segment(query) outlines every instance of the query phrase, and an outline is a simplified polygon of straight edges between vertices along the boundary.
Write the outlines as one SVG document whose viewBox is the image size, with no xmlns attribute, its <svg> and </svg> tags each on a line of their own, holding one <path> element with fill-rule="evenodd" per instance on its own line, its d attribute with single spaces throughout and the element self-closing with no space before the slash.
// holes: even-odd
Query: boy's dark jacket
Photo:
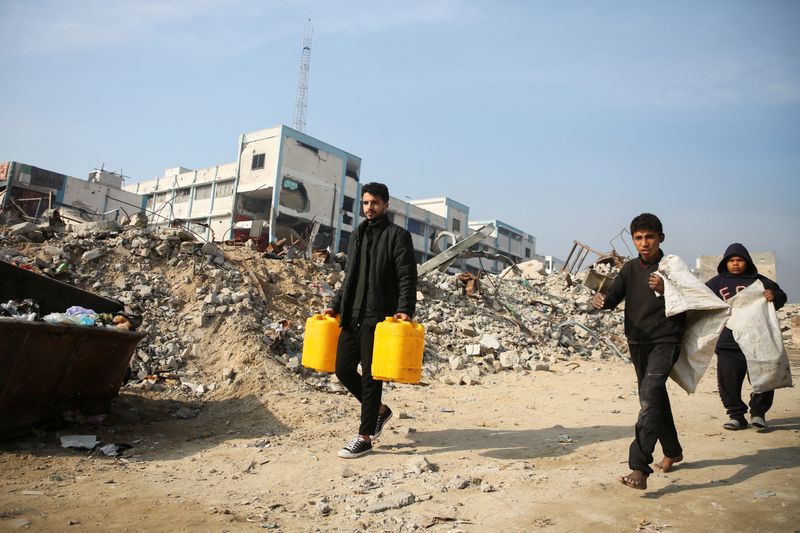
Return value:
<svg viewBox="0 0 800 533">
<path fill-rule="evenodd" d="M 412 318 L 415 310 L 416 294 L 417 268 L 411 236 L 408 231 L 389 221 L 388 217 L 384 216 L 373 223 L 373 229 L 377 231 L 376 239 L 372 246 L 372 252 L 369 263 L 368 286 L 366 290 L 366 311 L 368 316 L 381 320 L 385 317 L 404 312 Z M 340 315 L 340 325 L 344 326 L 351 322 L 358 264 L 361 246 L 369 221 L 365 219 L 352 235 L 348 247 L 344 282 L 328 306 Z"/>
<path fill-rule="evenodd" d="M 625 263 L 606 294 L 603 308 L 610 309 L 616 307 L 624 298 L 625 302 L 625 333 L 629 344 L 680 343 L 683 336 L 685 324 L 685 312 L 668 318 L 665 312 L 665 304 L 663 296 L 656 296 L 655 291 L 649 287 L 648 280 L 651 273 L 656 272 L 660 260 L 664 255 L 662 251 L 657 259 L 649 264 L 640 256 Z"/>
<path fill-rule="evenodd" d="M 757 280 L 760 280 L 766 289 L 772 290 L 774 297 L 774 304 L 776 309 L 780 309 L 787 301 L 787 294 L 773 281 L 759 273 L 747 249 L 741 243 L 732 243 L 726 250 L 717 268 L 718 274 L 705 283 L 717 296 L 726 301 Z M 734 338 L 731 329 L 725 328 L 721 334 L 717 344 L 718 349 L 736 350 L 740 349 Z M 744 273 L 740 275 L 733 275 L 727 271 L 727 261 L 732 256 L 738 256 L 745 259 L 747 266 Z"/>
</svg>

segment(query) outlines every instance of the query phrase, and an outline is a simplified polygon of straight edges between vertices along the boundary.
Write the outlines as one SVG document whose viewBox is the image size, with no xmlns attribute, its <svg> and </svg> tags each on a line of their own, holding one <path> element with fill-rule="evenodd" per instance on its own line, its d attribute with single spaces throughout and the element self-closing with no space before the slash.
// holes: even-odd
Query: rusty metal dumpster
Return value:
<svg viewBox="0 0 800 533">
<path fill-rule="evenodd" d="M 135 347 L 145 334 L 100 327 L 88 327 L 17 320 L 0 319 L 0 438 L 12 436 L 28 427 L 57 417 L 66 410 L 77 409 L 87 415 L 108 413 L 111 399 L 117 395 Z M 78 305 L 102 312 L 120 312 L 123 306 L 120 302 L 102 297 L 0 261 L 0 301 L 28 298 L 37 299 L 41 313 L 62 312 L 69 306 Z"/>
</svg>

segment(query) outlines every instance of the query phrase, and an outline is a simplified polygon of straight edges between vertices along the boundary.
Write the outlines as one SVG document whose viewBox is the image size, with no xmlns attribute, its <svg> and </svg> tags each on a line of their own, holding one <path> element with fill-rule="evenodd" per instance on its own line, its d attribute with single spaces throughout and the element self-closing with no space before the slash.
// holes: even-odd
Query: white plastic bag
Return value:
<svg viewBox="0 0 800 533">
<path fill-rule="evenodd" d="M 734 340 L 738 343 L 746 358 L 749 377 L 753 392 L 757 393 L 792 386 L 792 378 L 788 358 L 783 341 L 774 305 L 766 301 L 763 295 L 764 287 L 761 281 L 757 280 L 746 288 L 727 301 L 732 310 L 727 326 L 733 333 Z"/>
<path fill-rule="evenodd" d="M 698 383 L 705 372 L 714 353 L 716 342 L 725 325 L 730 312 L 728 304 L 719 298 L 703 283 L 694 276 L 680 257 L 673 255 L 667 255 L 662 258 L 659 264 L 657 273 L 664 279 L 665 290 L 664 294 L 666 316 L 672 316 L 686 312 L 686 325 L 679 358 L 671 372 L 670 377 L 689 393 L 695 392 Z"/>
</svg>

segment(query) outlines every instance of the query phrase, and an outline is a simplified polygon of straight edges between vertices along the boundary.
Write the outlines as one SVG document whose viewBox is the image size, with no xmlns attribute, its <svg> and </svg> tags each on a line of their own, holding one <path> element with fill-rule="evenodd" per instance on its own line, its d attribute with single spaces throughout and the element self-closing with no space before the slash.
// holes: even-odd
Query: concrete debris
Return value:
<svg viewBox="0 0 800 533">
<path fill-rule="evenodd" d="M 305 369 L 300 363 L 306 318 L 324 308 L 343 280 L 344 254 L 315 253 L 314 259 L 291 259 L 286 252 L 294 246 L 281 241 L 270 243 L 264 252 L 243 247 L 199 242 L 193 233 L 181 228 L 141 227 L 142 218 L 133 216 L 126 226 L 108 220 L 74 225 L 72 232 L 56 232 L 43 243 L 35 243 L 20 231 L 36 231 L 30 222 L 0 229 L 0 259 L 122 302 L 128 312 L 143 317 L 138 330 L 147 334 L 131 360 L 129 386 L 151 391 L 175 390 L 194 400 L 236 385 L 242 372 L 248 372 L 258 360 L 269 359 L 284 368 L 288 380 L 292 375 L 317 389 L 338 394 L 347 392 L 334 376 Z M 564 363 L 592 359 L 627 359 L 622 310 L 598 313 L 591 306 L 592 290 L 583 283 L 587 273 L 543 275 L 543 264 L 529 260 L 503 276 L 484 273 L 481 277 L 449 274 L 433 269 L 418 281 L 419 298 L 415 318 L 426 330 L 422 380 L 437 380 L 455 386 L 478 386 L 486 376 L 501 372 L 551 371 Z M 616 262 L 594 263 L 594 272 L 610 278 L 617 274 Z M 783 325 L 798 315 L 797 306 L 787 306 L 778 313 Z M 786 343 L 799 342 L 788 325 L 783 329 Z M 198 415 L 192 408 L 175 415 L 182 418 Z M 472 295 L 468 287 L 474 281 Z"/>
<path fill-rule="evenodd" d="M 398 509 L 413 504 L 416 500 L 414 495 L 408 492 L 400 492 L 386 496 L 373 503 L 368 507 L 367 511 L 374 514 L 383 512 L 394 509 Z"/>
<path fill-rule="evenodd" d="M 412 458 L 407 464 L 405 472 L 411 474 L 419 475 L 428 472 L 437 472 L 440 468 L 434 463 L 432 463 L 425 457 Z"/>
</svg>

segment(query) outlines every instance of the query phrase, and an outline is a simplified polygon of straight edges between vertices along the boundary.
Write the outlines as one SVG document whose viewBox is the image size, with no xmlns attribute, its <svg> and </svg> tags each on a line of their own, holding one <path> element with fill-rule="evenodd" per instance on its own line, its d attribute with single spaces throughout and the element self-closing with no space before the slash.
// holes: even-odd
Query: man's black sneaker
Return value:
<svg viewBox="0 0 800 533">
<path fill-rule="evenodd" d="M 379 413 L 377 420 L 375 431 L 371 438 L 374 439 L 378 438 L 381 434 L 386 424 L 392 417 L 392 413 L 391 409 L 387 406 L 386 410 L 383 414 Z"/>
<path fill-rule="evenodd" d="M 372 450 L 372 444 L 359 435 L 338 452 L 338 456 L 341 458 L 356 458 L 369 452 Z"/>
</svg>

